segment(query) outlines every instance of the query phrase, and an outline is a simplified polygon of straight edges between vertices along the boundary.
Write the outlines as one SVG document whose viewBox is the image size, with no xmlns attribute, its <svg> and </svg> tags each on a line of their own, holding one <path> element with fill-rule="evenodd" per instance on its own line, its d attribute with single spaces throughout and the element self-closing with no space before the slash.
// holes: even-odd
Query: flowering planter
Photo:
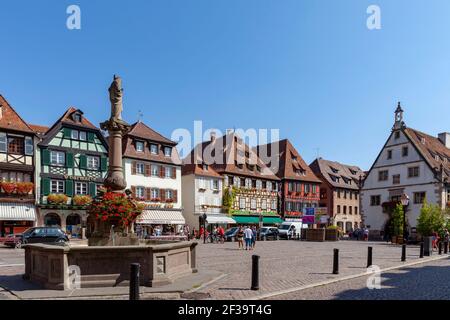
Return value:
<svg viewBox="0 0 450 320">
<path fill-rule="evenodd" d="M 339 239 L 339 233 L 337 229 L 326 229 L 325 234 L 325 241 L 338 241 Z"/>
<path fill-rule="evenodd" d="M 3 182 L 5 183 L 1 183 L 1 187 L 4 192 L 8 194 L 9 194 L 13 193 L 16 189 L 16 185 L 15 183 Z"/>
</svg>

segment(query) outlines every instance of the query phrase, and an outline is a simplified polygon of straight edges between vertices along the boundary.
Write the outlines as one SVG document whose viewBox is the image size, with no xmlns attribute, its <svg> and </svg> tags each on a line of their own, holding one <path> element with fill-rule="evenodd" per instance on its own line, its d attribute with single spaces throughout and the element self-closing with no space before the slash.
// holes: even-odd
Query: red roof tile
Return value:
<svg viewBox="0 0 450 320">
<path fill-rule="evenodd" d="M 0 95 L 1 116 L 0 117 L 0 128 L 19 131 L 21 132 L 34 133 L 34 132 L 29 126 L 19 115 L 14 109 L 2 95 Z"/>
</svg>

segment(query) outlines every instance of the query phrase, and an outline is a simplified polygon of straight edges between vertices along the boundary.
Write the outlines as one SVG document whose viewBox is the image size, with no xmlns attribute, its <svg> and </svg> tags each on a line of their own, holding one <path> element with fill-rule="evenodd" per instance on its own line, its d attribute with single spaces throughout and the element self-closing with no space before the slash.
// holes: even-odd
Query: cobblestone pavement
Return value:
<svg viewBox="0 0 450 320">
<path fill-rule="evenodd" d="M 408 300 L 450 300 L 450 259 L 445 259 L 414 266 L 399 269 L 386 272 L 381 274 L 381 289 L 367 289 L 367 283 L 368 277 L 362 277 L 318 287 L 290 293 L 269 298 L 266 300 L 399 300 L 403 299 Z"/>
<path fill-rule="evenodd" d="M 258 242 L 256 249 L 252 251 L 238 250 L 237 243 L 213 244 L 199 244 L 197 256 L 199 270 L 206 268 L 226 273 L 225 277 L 199 290 L 200 293 L 209 293 L 213 299 L 247 299 L 270 293 L 336 279 L 347 276 L 366 273 L 367 253 L 368 246 L 373 246 L 373 264 L 378 266 L 382 269 L 395 266 L 400 266 L 405 263 L 401 262 L 401 246 L 378 242 L 377 243 L 350 241 L 331 242 L 275 241 L 266 242 Z M 251 258 L 252 254 L 260 255 L 260 291 L 250 291 L 251 279 Z M 340 249 L 340 275 L 332 275 L 333 248 Z M 407 249 L 407 263 L 425 259 L 419 259 L 419 247 L 412 246 Z"/>
</svg>

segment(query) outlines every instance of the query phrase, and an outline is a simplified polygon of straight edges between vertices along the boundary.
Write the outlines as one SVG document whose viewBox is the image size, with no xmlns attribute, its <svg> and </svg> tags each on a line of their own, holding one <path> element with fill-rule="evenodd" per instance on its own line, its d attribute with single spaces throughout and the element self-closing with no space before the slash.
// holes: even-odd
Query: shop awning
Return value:
<svg viewBox="0 0 450 320">
<path fill-rule="evenodd" d="M 236 222 L 238 224 L 259 224 L 259 217 L 257 216 L 233 216 L 233 218 Z M 278 217 L 263 217 L 263 225 L 271 225 L 284 223 L 282 219 Z"/>
<path fill-rule="evenodd" d="M 232 218 L 225 215 L 217 214 L 210 214 L 212 215 L 207 215 L 207 219 L 206 219 L 208 224 L 236 224 L 236 221 Z"/>
<path fill-rule="evenodd" d="M 36 221 L 36 213 L 35 206 L 31 204 L 21 203 L 0 203 L 0 220 L 5 221 Z"/>
<path fill-rule="evenodd" d="M 183 225 L 185 224 L 185 220 L 182 214 L 182 210 L 157 210 L 159 209 L 154 210 L 150 209 L 151 210 L 144 210 L 142 214 L 137 218 L 136 223 L 141 224 L 164 224 Z"/>
</svg>

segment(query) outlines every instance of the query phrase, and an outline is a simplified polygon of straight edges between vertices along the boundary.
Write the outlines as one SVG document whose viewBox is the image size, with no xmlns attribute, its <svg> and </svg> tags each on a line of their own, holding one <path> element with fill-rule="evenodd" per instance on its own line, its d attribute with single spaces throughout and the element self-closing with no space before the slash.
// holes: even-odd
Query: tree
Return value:
<svg viewBox="0 0 450 320">
<path fill-rule="evenodd" d="M 404 213 L 403 205 L 401 204 L 397 204 L 396 208 L 393 210 L 391 222 L 392 223 L 392 227 L 394 234 L 392 235 L 397 236 L 401 236 L 403 235 Z"/>
<path fill-rule="evenodd" d="M 444 213 L 438 205 L 429 204 L 425 201 L 423 205 L 419 216 L 417 220 L 417 229 L 420 234 L 425 237 L 431 236 L 433 232 L 437 232 L 442 235 L 444 229 L 448 223 Z"/>
</svg>

